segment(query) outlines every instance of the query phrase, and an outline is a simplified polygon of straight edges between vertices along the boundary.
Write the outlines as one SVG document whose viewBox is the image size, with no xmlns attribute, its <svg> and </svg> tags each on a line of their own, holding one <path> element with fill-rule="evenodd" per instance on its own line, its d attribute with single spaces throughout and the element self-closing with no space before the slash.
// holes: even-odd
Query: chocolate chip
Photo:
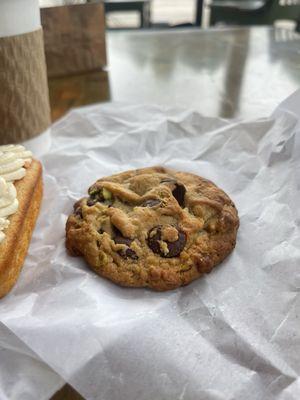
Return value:
<svg viewBox="0 0 300 400">
<path fill-rule="evenodd" d="M 96 204 L 97 202 L 97 200 L 95 199 L 89 198 L 87 201 L 87 205 L 90 207 Z"/>
<path fill-rule="evenodd" d="M 214 264 L 212 257 L 211 257 L 208 255 L 203 254 L 199 254 L 194 256 L 194 262 L 199 272 L 203 273 L 204 272 L 209 272 L 212 268 Z"/>
<path fill-rule="evenodd" d="M 147 241 L 148 245 L 154 253 L 158 254 L 162 257 L 167 258 L 176 257 L 180 255 L 185 246 L 186 242 L 186 234 L 176 228 L 178 232 L 178 238 L 175 242 L 163 241 L 167 244 L 168 252 L 166 255 L 162 250 L 160 244 L 161 239 L 162 235 L 162 228 L 164 228 L 160 225 L 153 228 L 149 231 Z"/>
<path fill-rule="evenodd" d="M 183 209 L 184 206 L 184 201 L 186 190 L 185 186 L 184 185 L 180 183 L 176 183 L 175 186 L 174 190 L 172 191 L 172 195 L 174 196 L 178 203 Z"/>
<path fill-rule="evenodd" d="M 114 237 L 115 244 L 122 244 L 128 246 L 126 249 L 119 250 L 118 253 L 120 255 L 124 258 L 130 258 L 137 261 L 138 257 L 134 250 L 131 249 L 130 246 L 133 240 L 129 238 L 127 238 L 119 234 Z"/>
<path fill-rule="evenodd" d="M 144 207 L 154 207 L 162 203 L 161 202 L 161 201 L 157 199 L 149 199 L 147 200 L 146 200 L 139 206 Z"/>
<path fill-rule="evenodd" d="M 186 189 L 184 185 L 180 183 L 179 183 L 173 178 L 164 178 L 161 182 L 161 183 L 174 184 L 174 189 L 172 190 L 172 194 L 177 201 L 179 205 L 183 208 L 184 206 L 184 199 L 186 191 Z"/>
<path fill-rule="evenodd" d="M 119 253 L 122 257 L 129 258 L 134 259 L 132 260 L 137 260 L 138 258 L 137 253 L 136 255 L 135 251 L 130 248 L 127 248 L 125 251 L 125 256 L 123 251 L 119 252 Z"/>
<path fill-rule="evenodd" d="M 82 219 L 83 218 L 82 209 L 81 207 L 77 207 L 75 210 L 75 215 L 81 218 Z"/>
</svg>

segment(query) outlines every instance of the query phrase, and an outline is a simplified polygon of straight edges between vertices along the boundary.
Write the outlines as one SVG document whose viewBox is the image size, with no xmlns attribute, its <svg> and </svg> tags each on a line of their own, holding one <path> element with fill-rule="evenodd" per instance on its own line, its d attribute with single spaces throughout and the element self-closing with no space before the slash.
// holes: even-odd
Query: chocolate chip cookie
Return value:
<svg viewBox="0 0 300 400">
<path fill-rule="evenodd" d="M 204 274 L 209 272 L 229 254 L 235 246 L 237 231 L 239 224 L 238 214 L 234 204 L 224 192 L 211 182 L 196 175 L 185 172 L 178 172 L 160 166 L 129 171 L 100 179 L 88 189 L 88 195 L 75 203 L 73 213 L 69 216 L 66 227 L 66 247 L 72 255 L 83 256 L 92 269 L 98 274 L 124 286 L 147 287 L 162 291 L 185 285 Z"/>
</svg>

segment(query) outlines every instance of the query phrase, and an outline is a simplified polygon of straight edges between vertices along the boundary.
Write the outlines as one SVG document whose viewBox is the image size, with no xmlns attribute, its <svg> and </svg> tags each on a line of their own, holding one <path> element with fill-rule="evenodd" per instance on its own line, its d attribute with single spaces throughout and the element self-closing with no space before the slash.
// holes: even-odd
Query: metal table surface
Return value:
<svg viewBox="0 0 300 400">
<path fill-rule="evenodd" d="M 209 116 L 253 118 L 269 115 L 276 105 L 300 86 L 300 35 L 291 31 L 266 27 L 254 27 L 252 28 L 202 29 L 155 31 L 116 31 L 107 33 L 108 66 L 106 71 L 96 71 L 73 76 L 49 80 L 50 95 L 53 119 L 56 119 L 71 107 L 105 101 L 118 101 L 136 103 L 150 103 L 179 106 L 195 109 Z"/>
</svg>

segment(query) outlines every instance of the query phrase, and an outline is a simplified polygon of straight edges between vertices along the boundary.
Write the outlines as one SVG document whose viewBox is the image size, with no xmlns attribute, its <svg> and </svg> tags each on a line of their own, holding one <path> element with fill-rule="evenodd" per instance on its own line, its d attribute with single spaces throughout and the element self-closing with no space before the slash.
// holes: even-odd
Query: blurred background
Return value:
<svg viewBox="0 0 300 400">
<path fill-rule="evenodd" d="M 228 118 L 239 117 L 255 117 L 268 115 L 276 105 L 300 86 L 300 0 L 59 0 L 39 0 L 44 36 L 52 121 L 62 117 L 70 108 L 107 101 L 138 102 L 177 106 L 195 109 L 206 115 Z"/>
<path fill-rule="evenodd" d="M 300 16 L 300 0 L 190 0 L 104 0 L 106 11 L 106 24 L 107 28 L 116 29 L 133 28 L 168 28 L 180 25 L 191 26 L 200 26 L 204 28 L 217 24 L 242 25 L 261 24 L 259 25 L 276 24 L 291 29 L 299 29 L 298 23 Z M 82 4 L 90 1 L 82 0 L 40 0 L 41 7 L 45 7 L 72 4 Z M 145 14 L 141 19 L 141 13 Z"/>
</svg>

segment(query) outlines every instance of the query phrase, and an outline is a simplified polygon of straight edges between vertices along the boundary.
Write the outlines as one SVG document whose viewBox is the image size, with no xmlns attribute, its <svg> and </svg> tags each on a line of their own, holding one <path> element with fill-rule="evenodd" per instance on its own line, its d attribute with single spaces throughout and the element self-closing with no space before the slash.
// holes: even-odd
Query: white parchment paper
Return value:
<svg viewBox="0 0 300 400">
<path fill-rule="evenodd" d="M 300 91 L 282 104 L 271 117 L 254 121 L 229 121 L 204 117 L 195 112 L 154 106 L 107 104 L 74 110 L 53 126 L 48 151 L 40 156 L 44 169 L 45 194 L 41 213 L 22 274 L 12 293 L 0 302 L 0 321 L 60 377 L 71 384 L 87 399 L 112 400 L 173 400 L 274 399 L 287 400 L 300 398 L 300 338 L 299 334 L 300 242 L 299 226 L 300 216 L 299 172 L 300 166 Z M 68 257 L 64 246 L 65 222 L 75 200 L 81 197 L 97 178 L 120 171 L 159 164 L 199 174 L 213 181 L 227 192 L 237 204 L 241 222 L 236 248 L 230 257 L 210 274 L 186 287 L 159 294 L 150 290 L 121 288 L 97 276 L 87 268 L 82 259 Z M 33 390 L 25 399 L 37 399 L 32 381 Z"/>
<path fill-rule="evenodd" d="M 32 399 L 47 400 L 59 389 L 64 385 L 64 380 L 46 364 L 30 349 L 4 325 L 0 323 L 0 400 L 27 400 Z"/>
</svg>

